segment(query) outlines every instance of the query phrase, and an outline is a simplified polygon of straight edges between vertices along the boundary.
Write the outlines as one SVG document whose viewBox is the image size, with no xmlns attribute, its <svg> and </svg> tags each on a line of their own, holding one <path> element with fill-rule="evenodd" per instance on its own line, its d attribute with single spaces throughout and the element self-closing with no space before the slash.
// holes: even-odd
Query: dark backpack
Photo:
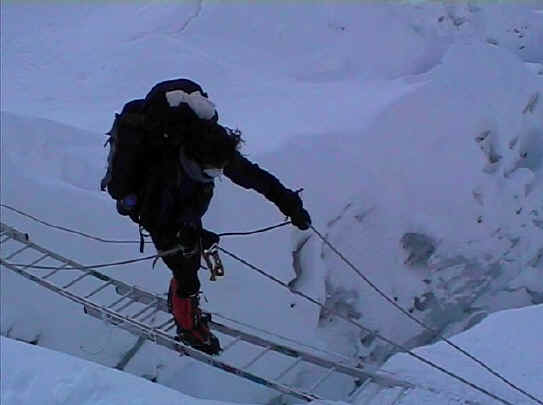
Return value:
<svg viewBox="0 0 543 405">
<path fill-rule="evenodd" d="M 117 200 L 122 198 L 131 191 L 133 184 L 121 184 L 111 187 L 114 173 L 118 173 L 114 178 L 121 177 L 121 172 L 129 172 L 135 168 L 127 167 L 119 167 L 119 164 L 125 163 L 126 160 L 135 160 L 125 158 L 121 155 L 131 155 L 135 157 L 141 155 L 141 151 L 137 149 L 143 148 L 143 138 L 145 129 L 145 117 L 142 112 L 145 99 L 137 99 L 129 102 L 124 106 L 120 114 L 115 114 L 115 118 L 111 129 L 106 133 L 109 137 L 103 147 L 109 146 L 110 148 L 107 159 L 108 164 L 106 173 L 101 181 L 100 186 L 102 191 L 108 191 L 112 198 Z M 120 137 L 122 132 L 127 132 L 127 136 Z"/>
</svg>

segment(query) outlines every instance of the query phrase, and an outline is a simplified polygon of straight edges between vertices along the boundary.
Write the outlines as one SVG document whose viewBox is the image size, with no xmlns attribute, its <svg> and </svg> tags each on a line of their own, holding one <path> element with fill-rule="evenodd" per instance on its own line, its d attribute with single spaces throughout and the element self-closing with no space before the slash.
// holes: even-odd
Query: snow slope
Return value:
<svg viewBox="0 0 543 405">
<path fill-rule="evenodd" d="M 451 47 L 438 68 L 420 78 L 425 83 L 384 110 L 363 135 L 365 148 L 355 148 L 361 137 L 353 137 L 343 144 L 342 163 L 351 165 L 345 171 L 362 173 L 335 219 L 328 224 L 330 240 L 351 260 L 360 265 L 365 274 L 399 304 L 437 330 L 453 333 L 475 323 L 489 313 L 500 309 L 542 303 L 543 235 L 540 216 L 543 211 L 543 109 L 526 110 L 531 101 L 543 93 L 543 81 L 527 71 L 521 62 L 506 51 L 485 44 L 459 43 Z M 339 308 L 350 313 L 369 327 L 414 346 L 427 342 L 431 336 L 379 297 L 352 272 L 328 248 L 323 247 L 325 283 L 330 308 Z M 370 343 L 369 349 L 359 345 L 360 356 L 388 354 Z"/>
<path fill-rule="evenodd" d="M 162 404 L 219 405 L 227 402 L 199 400 L 137 377 L 63 354 L 0 337 L 1 361 L 0 366 L 4 376 L 1 380 L 2 403 L 7 405 L 46 404 L 128 404 L 133 405 Z M 506 311 L 491 316 L 472 329 L 453 338 L 455 343 L 469 350 L 505 374 L 522 388 L 541 398 L 543 394 L 541 382 L 543 378 L 543 355 L 540 337 L 542 333 L 540 320 L 543 310 L 542 305 L 530 308 Z M 488 398 L 401 353 L 395 356 L 385 364 L 384 370 L 407 379 L 418 387 L 408 391 L 402 396 L 397 405 L 432 405 L 439 404 L 492 403 Z M 417 349 L 416 353 L 441 365 L 445 365 L 471 382 L 482 386 L 491 392 L 519 405 L 532 403 L 469 362 L 459 361 L 457 354 L 441 343 Z M 390 390 L 383 390 L 373 399 L 373 403 L 383 403 L 396 394 Z"/>
<path fill-rule="evenodd" d="M 2 403 L 12 405 L 38 404 L 93 405 L 107 404 L 124 405 L 170 404 L 199 405 L 211 405 L 228 404 L 224 402 L 199 400 L 187 396 L 158 384 L 109 368 L 64 354 L 1 337 L 0 343 L 1 351 L 1 367 L 3 371 L 3 377 L 1 381 Z"/>
<path fill-rule="evenodd" d="M 455 336 L 452 340 L 461 347 L 466 349 L 507 378 L 518 387 L 527 391 L 541 401 L 543 396 L 543 345 L 541 345 L 542 327 L 539 320 L 542 315 L 543 306 L 539 305 L 534 307 L 504 311 L 491 315 L 482 322 L 468 331 Z M 396 405 L 451 404 L 487 404 L 500 403 L 440 373 L 404 354 L 398 354 L 391 358 L 382 369 L 405 377 L 420 388 L 409 391 Z M 449 370 L 514 404 L 522 405 L 535 404 L 535 402 L 514 390 L 469 360 L 459 358 L 458 353 L 443 343 L 439 343 L 417 349 L 415 353 L 445 367 Z M 373 403 L 377 404 L 383 401 L 389 393 L 383 391 L 375 398 Z M 430 387 L 433 393 L 425 390 Z"/>
<path fill-rule="evenodd" d="M 293 188 L 305 187 L 303 197 L 317 227 L 404 308 L 449 335 L 474 325 L 494 310 L 542 303 L 543 123 L 542 29 L 539 1 L 496 5 L 454 4 L 308 3 L 157 2 L 144 1 L 136 3 L 40 3 L 2 2 L 1 179 L 1 201 L 50 222 L 107 238 L 137 239 L 137 228 L 114 213 L 114 202 L 97 189 L 107 155 L 102 146 L 114 112 L 131 98 L 142 97 L 156 81 L 184 75 L 201 82 L 218 106 L 223 124 L 241 128 L 247 141 L 243 151 Z M 367 289 L 316 237 L 287 228 L 251 238 L 225 238 L 222 245 L 323 302 L 327 307 L 353 317 L 397 342 L 415 347 L 433 340 Z M 258 327 L 352 356 L 353 361 L 384 361 L 392 349 L 331 316 L 227 258 L 227 278 L 213 285 L 202 273 L 207 308 Z M 114 367 L 135 342 L 135 338 L 81 314 L 81 309 L 1 269 L 1 333 Z M 224 400 L 265 403 L 277 395 L 146 344 L 125 369 L 191 395 Z M 217 186 L 217 197 L 204 221 L 217 232 L 253 229 L 283 220 L 277 210 L 259 196 L 222 181 Z M 2 208 L 2 220 L 30 234 L 35 242 L 85 264 L 109 262 L 138 255 L 135 245 L 107 245 L 52 230 Z M 110 270 L 106 273 L 159 293 L 166 291 L 170 273 L 161 263 L 152 271 L 148 262 Z M 304 246 L 294 269 L 292 251 L 305 240 Z M 206 384 L 211 374 L 216 384 Z"/>
</svg>

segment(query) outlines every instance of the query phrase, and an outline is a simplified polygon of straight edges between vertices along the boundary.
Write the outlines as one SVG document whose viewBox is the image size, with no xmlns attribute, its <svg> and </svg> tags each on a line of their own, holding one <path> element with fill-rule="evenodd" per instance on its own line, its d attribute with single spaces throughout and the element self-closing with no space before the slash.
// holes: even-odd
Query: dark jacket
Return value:
<svg viewBox="0 0 543 405">
<path fill-rule="evenodd" d="M 180 141 L 169 139 L 165 140 L 152 124 L 146 121 L 146 116 L 141 111 L 143 100 L 134 100 L 126 105 L 122 112 L 117 118 L 112 130 L 115 135 L 111 145 L 113 153 L 110 157 L 110 167 L 102 185 L 114 199 L 119 200 L 130 194 L 136 194 L 138 198 L 137 214 L 131 215 L 132 219 L 142 225 L 150 232 L 175 231 L 185 223 L 199 223 L 207 210 L 214 191 L 214 182 L 202 183 L 192 179 L 184 171 L 179 161 L 179 153 Z M 252 189 L 260 193 L 276 205 L 287 216 L 291 215 L 294 209 L 301 203 L 297 194 L 283 186 L 277 178 L 236 152 L 235 156 L 224 169 L 224 175 L 236 184 L 247 189 Z"/>
</svg>

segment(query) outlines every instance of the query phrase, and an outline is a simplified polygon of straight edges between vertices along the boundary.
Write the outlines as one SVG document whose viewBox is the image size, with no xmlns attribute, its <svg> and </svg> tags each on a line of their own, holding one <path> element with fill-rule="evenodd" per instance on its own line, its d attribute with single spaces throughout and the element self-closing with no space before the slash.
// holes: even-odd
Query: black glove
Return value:
<svg viewBox="0 0 543 405">
<path fill-rule="evenodd" d="M 297 192 L 287 190 L 280 202 L 279 207 L 282 213 L 291 218 L 291 223 L 301 230 L 307 230 L 311 224 L 311 219 L 309 213 L 303 207 L 303 203 Z"/>
<path fill-rule="evenodd" d="M 292 224 L 299 228 L 301 230 L 306 230 L 310 227 L 311 223 L 311 219 L 309 213 L 303 208 L 301 208 L 298 212 L 293 215 L 291 215 L 291 220 Z"/>
</svg>

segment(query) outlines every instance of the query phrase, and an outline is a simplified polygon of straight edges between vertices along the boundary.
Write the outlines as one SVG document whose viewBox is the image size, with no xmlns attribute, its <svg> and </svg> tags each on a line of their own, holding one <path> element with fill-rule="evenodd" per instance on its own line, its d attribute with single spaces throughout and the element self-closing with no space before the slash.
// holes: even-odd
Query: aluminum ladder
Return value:
<svg viewBox="0 0 543 405">
<path fill-rule="evenodd" d="M 26 278 L 66 298 L 82 305 L 86 313 L 150 341 L 201 362 L 290 396 L 308 401 L 325 398 L 318 391 L 326 382 L 338 377 L 350 379 L 351 390 L 341 399 L 348 402 L 362 403 L 357 400 L 369 383 L 380 387 L 410 389 L 412 384 L 370 370 L 350 366 L 309 351 L 276 343 L 270 340 L 212 320 L 209 325 L 212 330 L 228 339 L 219 356 L 212 356 L 185 345 L 176 339 L 176 325 L 168 310 L 167 299 L 110 277 L 93 269 L 82 265 L 31 242 L 28 235 L 0 222 L 0 264 Z M 301 387 L 281 381 L 304 365 L 320 369 L 320 376 L 308 387 Z M 274 377 L 250 369 L 267 356 L 270 361 L 272 357 L 283 366 Z M 236 360 L 227 358 L 227 353 L 241 345 L 250 346 L 254 356 L 243 364 L 236 364 Z M 33 269 L 38 264 L 51 268 L 51 270 Z M 26 264 L 12 263 L 14 257 Z"/>
</svg>

